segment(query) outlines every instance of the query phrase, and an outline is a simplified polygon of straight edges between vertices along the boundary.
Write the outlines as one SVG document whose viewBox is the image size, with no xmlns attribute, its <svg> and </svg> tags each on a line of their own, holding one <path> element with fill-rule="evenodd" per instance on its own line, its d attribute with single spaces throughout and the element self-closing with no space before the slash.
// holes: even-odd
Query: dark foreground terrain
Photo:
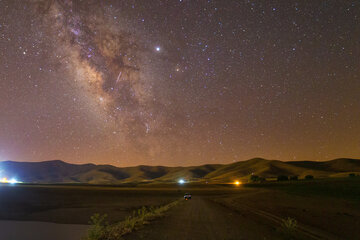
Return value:
<svg viewBox="0 0 360 240">
<path fill-rule="evenodd" d="M 177 206 L 168 213 L 168 216 L 155 221 L 149 226 L 127 235 L 123 238 L 128 240 L 141 239 L 176 239 L 182 240 L 189 239 L 229 239 L 263 239 L 267 236 L 270 239 L 279 238 L 280 234 L 272 227 L 262 225 L 252 219 L 246 214 L 236 212 L 212 201 L 205 197 L 196 197 L 191 200 L 181 205 Z"/>
<path fill-rule="evenodd" d="M 237 186 L 227 185 L 202 185 L 188 184 L 184 186 L 174 185 L 147 185 L 135 187 L 66 186 L 38 185 L 0 186 L 0 219 L 54 222 L 72 224 L 87 224 L 91 216 L 95 213 L 107 213 L 110 223 L 121 221 L 135 210 L 143 206 L 159 206 L 176 200 L 182 197 L 185 192 L 193 193 L 193 199 L 189 201 L 184 201 L 171 209 L 162 217 L 154 220 L 132 233 L 125 235 L 124 239 L 270 239 L 360 239 L 360 179 L 356 178 L 331 179 L 277 183 L 269 183 Z M 295 220 L 296 224 L 289 227 L 284 226 L 284 220 L 289 218 Z"/>
</svg>

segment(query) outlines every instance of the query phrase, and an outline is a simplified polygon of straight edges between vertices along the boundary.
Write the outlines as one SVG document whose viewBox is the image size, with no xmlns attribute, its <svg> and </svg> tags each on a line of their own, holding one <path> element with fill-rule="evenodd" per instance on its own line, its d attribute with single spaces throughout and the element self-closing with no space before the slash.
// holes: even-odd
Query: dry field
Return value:
<svg viewBox="0 0 360 240">
<path fill-rule="evenodd" d="M 107 214 L 110 223 L 122 221 L 135 210 L 145 206 L 158 206 L 166 204 L 181 198 L 185 192 L 193 193 L 193 199 L 177 206 L 167 212 L 164 217 L 155 220 L 141 229 L 125 236 L 125 239 L 171 239 L 174 235 L 179 239 L 359 239 L 360 233 L 360 178 L 356 178 L 331 179 L 277 183 L 269 183 L 235 186 L 228 184 L 218 185 L 196 184 L 187 184 L 183 186 L 175 184 L 151 184 L 131 187 L 107 186 L 36 185 L 0 186 L 0 219 L 43 221 L 62 223 L 72 223 L 87 224 L 94 213 Z M 287 219 L 293 219 L 289 222 L 283 222 Z M 290 223 L 290 226 L 283 224 Z"/>
</svg>

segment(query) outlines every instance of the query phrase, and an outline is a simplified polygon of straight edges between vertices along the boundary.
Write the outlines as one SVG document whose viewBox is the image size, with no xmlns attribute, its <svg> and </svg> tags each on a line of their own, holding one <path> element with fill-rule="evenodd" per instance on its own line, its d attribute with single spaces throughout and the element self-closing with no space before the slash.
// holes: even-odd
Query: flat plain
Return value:
<svg viewBox="0 0 360 240">
<path fill-rule="evenodd" d="M 181 198 L 186 191 L 192 193 L 193 199 L 182 203 L 169 210 L 163 217 L 154 220 L 136 231 L 125 236 L 124 239 L 175 239 L 204 239 L 285 239 L 290 237 L 284 233 L 284 221 L 289 218 L 296 220 L 296 226 L 291 231 L 291 239 L 359 239 L 360 233 L 360 177 L 352 178 L 334 178 L 304 181 L 271 182 L 236 186 L 231 184 L 208 184 L 191 183 L 183 185 L 173 184 L 148 184 L 132 186 L 50 185 L 0 185 L 0 220 L 11 220 L 41 221 L 72 224 L 87 224 L 94 213 L 107 214 L 109 223 L 121 222 L 135 210 L 145 206 L 158 206 L 166 204 Z"/>
</svg>

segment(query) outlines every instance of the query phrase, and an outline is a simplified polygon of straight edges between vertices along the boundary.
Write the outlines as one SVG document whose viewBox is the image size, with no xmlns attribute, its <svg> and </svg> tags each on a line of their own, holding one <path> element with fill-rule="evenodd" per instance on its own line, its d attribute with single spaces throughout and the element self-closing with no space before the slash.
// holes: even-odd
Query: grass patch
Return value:
<svg viewBox="0 0 360 240">
<path fill-rule="evenodd" d="M 133 231 L 138 228 L 147 223 L 151 220 L 158 217 L 162 216 L 164 212 L 165 212 L 179 203 L 182 200 L 178 200 L 165 205 L 158 207 L 143 207 L 133 212 L 131 216 L 126 217 L 126 219 L 120 222 L 111 225 L 106 222 L 107 215 L 94 214 L 91 218 L 90 222 L 92 226 L 88 231 L 87 236 L 82 240 L 120 240 L 122 236 Z"/>
<path fill-rule="evenodd" d="M 298 224 L 296 219 L 288 217 L 288 218 L 282 220 L 281 227 L 281 231 L 287 239 L 292 239 L 290 238 L 294 237 L 298 227 Z"/>
</svg>

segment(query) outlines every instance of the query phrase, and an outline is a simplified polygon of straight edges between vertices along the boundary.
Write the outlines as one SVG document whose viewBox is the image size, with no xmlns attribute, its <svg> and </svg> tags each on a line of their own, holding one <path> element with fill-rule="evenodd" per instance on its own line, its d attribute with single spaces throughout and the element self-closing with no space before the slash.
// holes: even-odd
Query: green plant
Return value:
<svg viewBox="0 0 360 240">
<path fill-rule="evenodd" d="M 110 225 L 105 221 L 107 215 L 94 214 L 91 218 L 90 223 L 93 226 L 89 229 L 87 237 L 83 240 L 120 240 L 124 234 L 132 232 L 135 228 L 139 227 L 147 222 L 152 219 L 160 216 L 166 211 L 170 208 L 178 204 L 181 201 L 179 200 L 163 206 L 157 207 L 146 207 L 144 206 L 137 210 L 133 212 L 131 216 L 126 217 L 124 221 Z"/>
<path fill-rule="evenodd" d="M 290 176 L 290 180 L 295 181 L 299 180 L 298 179 L 298 176 Z"/>
<path fill-rule="evenodd" d="M 306 180 L 310 180 L 314 179 L 314 176 L 312 175 L 306 175 L 305 178 Z"/>
<path fill-rule="evenodd" d="M 293 218 L 288 217 L 288 218 L 282 220 L 281 227 L 282 232 L 288 237 L 290 237 L 294 235 L 297 229 L 298 225 L 297 221 Z"/>
<path fill-rule="evenodd" d="M 263 177 L 259 177 L 259 180 L 257 180 L 261 183 L 266 181 L 267 180 Z"/>
<path fill-rule="evenodd" d="M 259 176 L 255 175 L 251 175 L 250 178 L 250 182 L 258 182 L 259 180 Z"/>
<path fill-rule="evenodd" d="M 88 222 L 92 225 L 88 231 L 88 240 L 99 240 L 106 239 L 108 223 L 105 221 L 107 217 L 107 215 L 106 214 L 102 215 L 98 213 L 97 213 L 90 217 L 90 222 Z"/>
<path fill-rule="evenodd" d="M 288 181 L 289 180 L 288 176 L 282 175 L 280 175 L 277 177 L 277 181 Z"/>
</svg>

